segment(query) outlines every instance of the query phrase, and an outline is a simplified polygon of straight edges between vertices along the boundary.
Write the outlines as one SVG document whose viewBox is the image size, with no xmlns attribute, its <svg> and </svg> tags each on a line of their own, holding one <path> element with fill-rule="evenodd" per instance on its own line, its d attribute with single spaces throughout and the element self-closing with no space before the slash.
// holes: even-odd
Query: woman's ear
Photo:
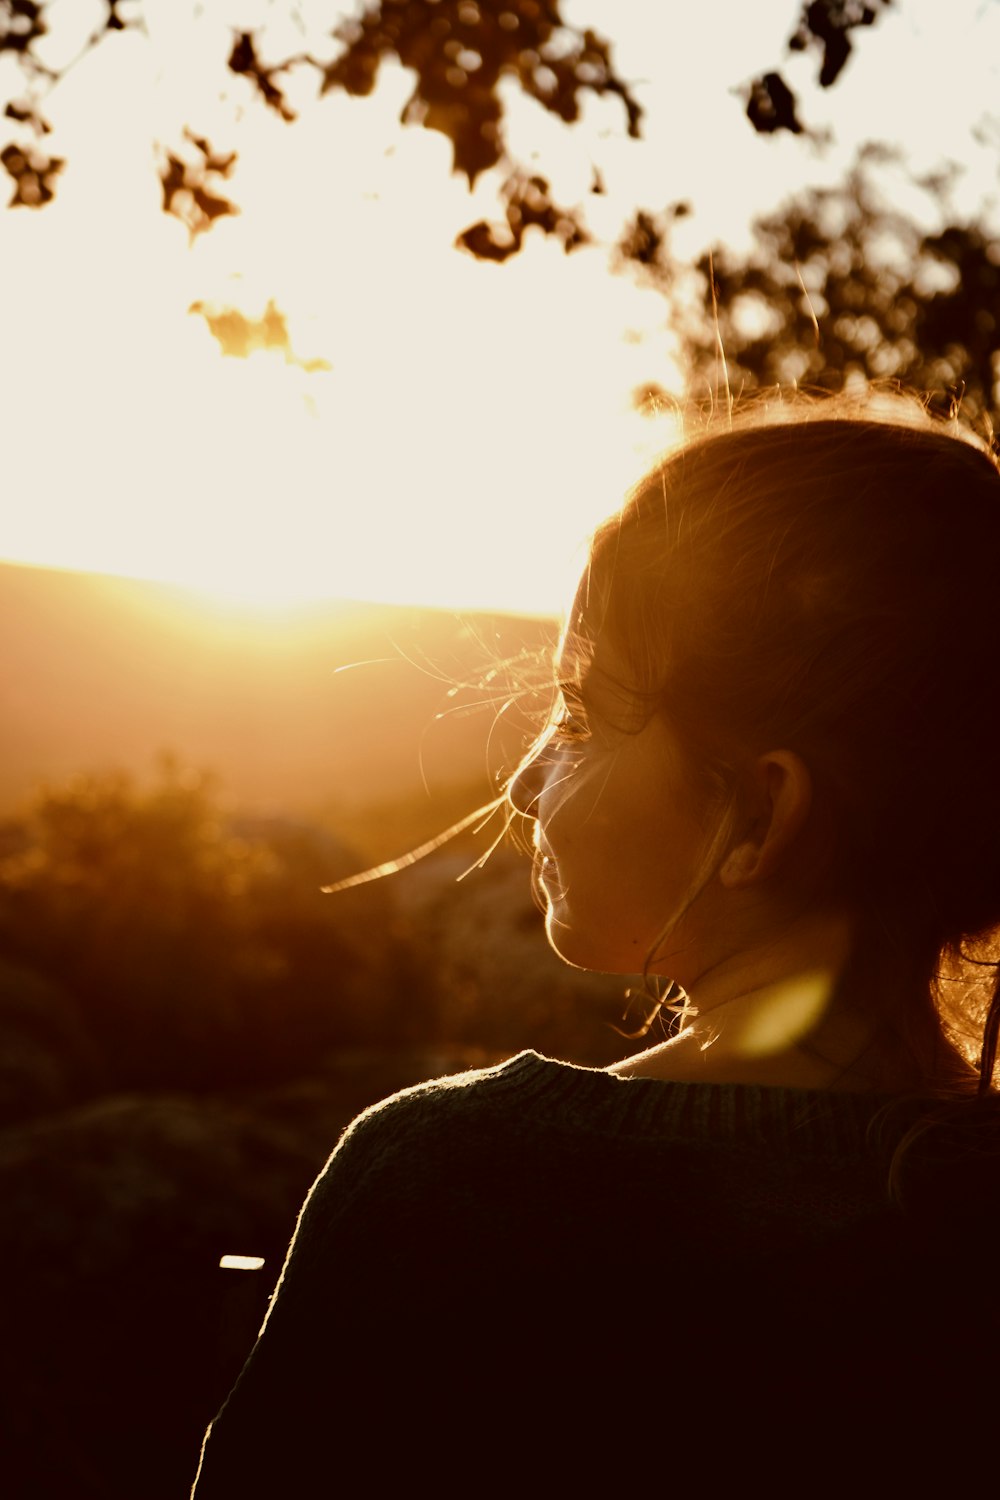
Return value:
<svg viewBox="0 0 1000 1500">
<path fill-rule="evenodd" d="M 762 755 L 751 770 L 747 801 L 752 809 L 753 821 L 748 833 L 729 853 L 720 867 L 719 878 L 724 887 L 734 889 L 760 882 L 772 876 L 783 864 L 806 824 L 812 801 L 812 778 L 804 761 L 795 752 L 779 750 Z"/>
</svg>

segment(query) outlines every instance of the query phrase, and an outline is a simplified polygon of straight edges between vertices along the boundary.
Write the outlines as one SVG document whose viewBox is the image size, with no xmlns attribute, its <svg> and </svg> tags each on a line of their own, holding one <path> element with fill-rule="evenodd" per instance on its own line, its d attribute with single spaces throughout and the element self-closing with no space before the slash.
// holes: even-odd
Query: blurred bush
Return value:
<svg viewBox="0 0 1000 1500">
<path fill-rule="evenodd" d="M 0 961 L 0 1126 L 65 1109 L 92 1091 L 98 1069 L 96 1053 L 83 1024 L 77 1004 L 65 988 L 47 981 L 28 969 Z"/>
<path fill-rule="evenodd" d="M 334 902 L 323 896 L 319 886 L 361 863 L 326 832 L 280 820 L 227 823 L 210 778 L 185 773 L 165 758 L 152 785 L 144 788 L 122 773 L 80 776 L 66 787 L 44 791 L 21 818 L 8 822 L 0 837 L 0 955 L 36 976 L 35 1001 L 25 998 L 20 1011 L 55 1014 L 52 985 L 71 995 L 77 1021 L 93 1049 L 90 1084 L 94 1092 L 155 1088 L 223 1089 L 294 1077 L 331 1047 L 384 1040 L 403 948 L 384 889 L 365 887 Z M 4 990 L 0 989 L 0 1025 L 5 1012 Z"/>
</svg>

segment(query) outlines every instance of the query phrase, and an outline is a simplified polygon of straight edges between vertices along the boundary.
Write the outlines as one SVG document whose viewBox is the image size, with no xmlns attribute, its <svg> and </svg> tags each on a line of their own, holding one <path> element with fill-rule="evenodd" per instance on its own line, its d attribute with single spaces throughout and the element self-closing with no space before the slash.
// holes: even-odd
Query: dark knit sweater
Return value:
<svg viewBox="0 0 1000 1500">
<path fill-rule="evenodd" d="M 963 1362 L 965 1346 L 943 1348 L 957 1319 L 927 1311 L 941 1303 L 941 1255 L 887 1201 L 885 1164 L 869 1141 L 868 1125 L 882 1100 L 870 1095 L 623 1079 L 525 1053 L 501 1066 L 421 1085 L 367 1110 L 348 1129 L 305 1203 L 265 1326 L 232 1394 L 207 1436 L 195 1500 L 389 1492 L 429 1482 L 437 1493 L 478 1493 L 514 1483 L 528 1461 L 578 1487 L 615 1460 L 642 1468 L 652 1434 L 710 1449 L 713 1464 L 776 1475 L 801 1445 L 848 1469 L 868 1440 L 930 1417 L 927 1395 L 939 1386 L 940 1361 Z"/>
</svg>

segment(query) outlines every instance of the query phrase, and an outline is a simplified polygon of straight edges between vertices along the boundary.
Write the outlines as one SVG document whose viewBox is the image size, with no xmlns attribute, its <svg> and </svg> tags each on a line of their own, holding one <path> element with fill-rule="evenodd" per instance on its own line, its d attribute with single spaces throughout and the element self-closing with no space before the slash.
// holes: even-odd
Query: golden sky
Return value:
<svg viewBox="0 0 1000 1500">
<path fill-rule="evenodd" d="M 480 216 L 496 217 L 496 176 L 482 178 L 474 195 L 450 170 L 450 146 L 442 136 L 397 124 L 410 84 L 400 68 L 387 68 L 371 100 L 296 96 L 300 122 L 286 127 L 224 69 L 235 11 L 243 29 L 292 13 L 290 5 L 152 0 L 148 35 L 114 35 L 76 67 L 45 104 L 52 151 L 69 159 L 50 209 L 0 213 L 0 259 L 6 283 L 0 337 L 0 409 L 6 434 L 0 558 L 161 578 L 264 605 L 335 596 L 526 611 L 559 609 L 571 587 L 587 533 L 673 432 L 672 423 L 636 413 L 631 392 L 646 381 L 677 384 L 667 306 L 661 296 L 609 271 L 606 246 L 567 256 L 536 234 L 506 266 L 481 264 L 451 248 L 456 234 Z M 566 19 L 595 25 L 616 41 L 615 60 L 647 107 L 646 141 L 628 142 L 615 100 L 591 104 L 579 129 L 567 130 L 534 105 L 512 103 L 508 135 L 514 157 L 537 160 L 560 202 L 583 202 L 596 164 L 610 190 L 585 208 L 596 234 L 612 239 L 629 208 L 689 198 L 696 210 L 676 246 L 684 254 L 720 237 L 739 242 L 750 218 L 802 182 L 835 182 L 865 137 L 900 139 L 921 171 L 960 158 L 956 211 L 981 208 L 996 182 L 997 146 L 976 145 L 969 131 L 997 98 L 1000 6 L 907 0 L 862 37 L 840 83 L 825 96 L 807 88 L 816 61 L 796 57 L 786 69 L 817 125 L 832 124 L 838 140 L 824 149 L 789 137 L 760 139 L 745 122 L 738 84 L 779 62 L 799 7 L 790 0 L 651 6 L 643 0 L 566 0 Z M 228 190 L 243 210 L 194 242 L 160 210 L 152 143 L 177 144 L 184 124 L 240 157 Z M 260 315 L 271 298 L 285 314 L 297 364 L 274 350 L 226 359 L 192 302 Z M 102 9 L 87 0 L 55 0 L 50 58 L 72 55 L 80 38 L 57 22 L 64 11 L 83 37 Z M 276 56 L 299 46 L 294 29 L 268 32 Z M 20 94 L 11 69 L 0 73 L 0 96 Z"/>
</svg>

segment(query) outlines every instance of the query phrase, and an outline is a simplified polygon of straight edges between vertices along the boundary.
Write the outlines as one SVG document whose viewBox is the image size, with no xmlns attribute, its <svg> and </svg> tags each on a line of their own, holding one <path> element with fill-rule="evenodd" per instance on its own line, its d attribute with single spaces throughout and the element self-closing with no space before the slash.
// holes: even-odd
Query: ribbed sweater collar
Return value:
<svg viewBox="0 0 1000 1500">
<path fill-rule="evenodd" d="M 516 1094 L 525 1113 L 548 1116 L 582 1131 L 622 1137 L 767 1147 L 790 1156 L 836 1159 L 868 1153 L 871 1119 L 889 1099 L 873 1093 L 819 1091 L 752 1085 L 669 1082 L 643 1078 L 621 1078 L 609 1073 L 543 1057 L 533 1051 L 525 1051 L 490 1071 Z"/>
</svg>

